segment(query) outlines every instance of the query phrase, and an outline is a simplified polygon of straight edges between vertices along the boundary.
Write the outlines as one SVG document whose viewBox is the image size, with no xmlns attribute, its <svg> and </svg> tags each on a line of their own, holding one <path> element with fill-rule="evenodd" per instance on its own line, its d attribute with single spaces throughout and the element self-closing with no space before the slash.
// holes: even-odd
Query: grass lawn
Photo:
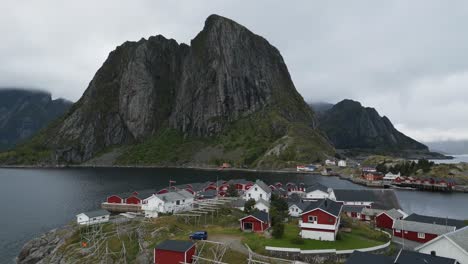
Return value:
<svg viewBox="0 0 468 264">
<path fill-rule="evenodd" d="M 299 248 L 303 250 L 324 249 L 335 249 L 340 250 L 362 248 L 372 247 L 386 243 L 390 239 L 384 234 L 372 229 L 363 223 L 353 223 L 352 228 L 352 232 L 348 233 L 344 232 L 340 232 L 337 241 L 321 241 L 309 239 L 299 239 L 299 228 L 296 221 L 285 224 L 285 231 L 282 239 L 268 238 L 262 234 L 250 233 L 245 233 L 244 242 L 253 250 L 260 253 L 265 253 L 265 246 L 282 247 Z"/>
</svg>

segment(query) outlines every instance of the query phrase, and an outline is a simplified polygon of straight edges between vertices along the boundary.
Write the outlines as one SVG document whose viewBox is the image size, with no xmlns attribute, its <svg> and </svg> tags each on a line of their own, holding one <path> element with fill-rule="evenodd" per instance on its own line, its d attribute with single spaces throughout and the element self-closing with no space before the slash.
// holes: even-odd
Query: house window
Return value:
<svg viewBox="0 0 468 264">
<path fill-rule="evenodd" d="M 296 207 L 295 211 L 298 212 L 298 209 Z"/>
<path fill-rule="evenodd" d="M 250 192 L 248 195 L 249 199 L 251 196 Z"/>
<path fill-rule="evenodd" d="M 264 197 L 263 196 L 263 194 L 260 194 L 260 198 Z"/>
<path fill-rule="evenodd" d="M 308 222 L 317 222 L 317 216 L 308 216 Z"/>
<path fill-rule="evenodd" d="M 258 190 L 256 186 L 255 189 L 256 192 Z"/>
<path fill-rule="evenodd" d="M 396 234 L 397 233 L 398 233 L 402 232 L 398 229 L 395 229 Z"/>
<path fill-rule="evenodd" d="M 180 205 L 180 200 L 177 200 L 176 203 L 176 205 Z"/>
<path fill-rule="evenodd" d="M 425 233 L 418 233 L 418 236 L 416 236 L 420 239 L 425 239 Z"/>
</svg>

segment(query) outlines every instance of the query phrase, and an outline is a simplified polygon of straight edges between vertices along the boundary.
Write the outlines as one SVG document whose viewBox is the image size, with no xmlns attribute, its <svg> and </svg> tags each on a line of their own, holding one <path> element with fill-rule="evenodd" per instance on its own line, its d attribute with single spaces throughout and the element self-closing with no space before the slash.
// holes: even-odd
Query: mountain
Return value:
<svg viewBox="0 0 468 264">
<path fill-rule="evenodd" d="M 439 151 L 445 153 L 456 155 L 468 154 L 468 140 L 447 140 L 447 141 L 425 142 L 426 146 L 427 144 L 431 150 L 435 151 Z"/>
<path fill-rule="evenodd" d="M 47 92 L 35 90 L 30 90 L 11 88 L 0 88 L 0 150 L 8 149 L 30 137 L 39 130 L 49 124 L 50 122 L 66 112 L 71 107 L 72 103 L 63 99 L 52 100 L 51 94 Z"/>
<path fill-rule="evenodd" d="M 389 154 L 397 156 L 422 157 L 425 156 L 442 156 L 437 153 L 431 153 L 425 145 L 405 135 L 397 130 L 386 116 L 380 116 L 378 112 L 373 108 L 367 107 L 363 107 L 359 102 L 351 100 L 343 100 L 324 112 L 319 117 L 319 126 L 326 134 L 336 148 L 348 150 L 346 153 L 349 155 L 355 153 Z"/>
<path fill-rule="evenodd" d="M 313 103 L 309 103 L 309 105 L 317 114 L 321 114 L 331 109 L 334 105 L 330 103 L 324 102 L 311 102 Z"/>
<path fill-rule="evenodd" d="M 61 121 L 51 126 L 22 148 L 0 155 L 0 162 L 9 163 L 81 164 L 164 165 L 201 165 L 231 162 L 238 166 L 267 167 L 282 167 L 299 162 L 308 162 L 334 154 L 334 149 L 316 126 L 316 117 L 295 88 L 280 52 L 267 41 L 232 20 L 212 14 L 206 21 L 203 29 L 191 42 L 190 46 L 159 35 L 134 42 L 126 42 L 110 53 L 107 59 L 95 75 L 81 98 Z"/>
</svg>

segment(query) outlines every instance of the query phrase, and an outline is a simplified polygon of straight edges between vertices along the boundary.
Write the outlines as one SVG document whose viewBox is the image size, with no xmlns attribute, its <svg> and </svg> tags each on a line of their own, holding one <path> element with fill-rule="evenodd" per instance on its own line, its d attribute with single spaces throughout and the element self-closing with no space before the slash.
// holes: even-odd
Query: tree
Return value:
<svg viewBox="0 0 468 264">
<path fill-rule="evenodd" d="M 256 203 L 257 202 L 253 199 L 249 199 L 244 205 L 244 212 L 248 214 L 251 214 L 254 209 L 254 207 Z"/>
<path fill-rule="evenodd" d="M 382 173 L 384 174 L 388 173 L 388 169 L 386 165 L 384 164 L 386 163 L 379 163 L 376 167 L 376 169 L 377 171 Z"/>
<path fill-rule="evenodd" d="M 283 237 L 284 233 L 284 224 L 282 222 L 278 222 L 272 226 L 272 235 L 273 237 L 278 239 Z"/>
<path fill-rule="evenodd" d="M 237 190 L 235 185 L 234 184 L 230 184 L 232 185 L 229 185 L 227 190 L 226 192 L 226 196 L 229 197 L 238 197 L 239 195 L 238 191 Z"/>
</svg>

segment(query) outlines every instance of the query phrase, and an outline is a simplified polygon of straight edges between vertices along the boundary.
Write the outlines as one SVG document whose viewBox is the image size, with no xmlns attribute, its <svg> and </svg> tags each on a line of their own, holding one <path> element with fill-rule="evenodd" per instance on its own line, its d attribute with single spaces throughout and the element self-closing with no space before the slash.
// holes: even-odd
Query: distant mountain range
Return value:
<svg viewBox="0 0 468 264">
<path fill-rule="evenodd" d="M 56 165 L 60 164 L 190 166 L 218 165 L 226 161 L 237 167 L 264 168 L 284 168 L 306 163 L 321 161 L 336 156 L 336 149 L 347 149 L 346 155 L 354 155 L 356 151 L 367 154 L 388 153 L 404 156 L 430 154 L 426 146 L 398 132 L 386 117 L 380 117 L 374 109 L 362 107 L 358 102 L 346 100 L 335 105 L 323 104 L 310 107 L 296 90 L 280 52 L 265 39 L 232 20 L 216 15 L 211 15 L 206 20 L 203 30 L 187 45 L 160 35 L 137 41 L 127 41 L 113 50 L 95 75 L 81 98 L 63 116 L 20 146 L 8 152 L 0 153 L 0 164 Z M 49 121 L 63 113 L 68 106 L 49 115 L 43 110 Z M 47 105 L 55 105 L 48 94 L 42 97 L 47 109 L 56 109 Z M 32 129 L 22 133 L 30 136 Z M 26 120 L 42 120 L 42 118 L 30 118 Z M 313 109 L 319 110 L 318 116 Z"/>
<path fill-rule="evenodd" d="M 60 116 L 70 108 L 72 103 L 63 99 L 52 100 L 51 94 L 43 91 L 11 88 L 0 88 L 0 150 L 4 150 L 10 148 L 34 135 L 37 131 L 46 126 L 53 120 Z"/>
<path fill-rule="evenodd" d="M 312 108 L 319 112 L 318 116 L 319 128 L 324 131 L 333 144 L 336 149 L 344 150 L 347 155 L 355 155 L 372 153 L 377 154 L 386 154 L 394 156 L 411 157 L 429 156 L 434 157 L 441 156 L 437 153 L 431 153 L 427 146 L 405 135 L 397 130 L 386 116 L 380 116 L 378 112 L 373 108 L 363 106 L 357 101 L 346 99 L 334 105 L 326 103 L 314 103 L 310 104 Z"/>
<path fill-rule="evenodd" d="M 425 142 L 425 143 L 432 151 L 441 152 L 447 154 L 457 155 L 464 154 L 468 154 L 468 140 L 455 140 L 451 141 L 447 141 L 429 142 Z"/>
</svg>

